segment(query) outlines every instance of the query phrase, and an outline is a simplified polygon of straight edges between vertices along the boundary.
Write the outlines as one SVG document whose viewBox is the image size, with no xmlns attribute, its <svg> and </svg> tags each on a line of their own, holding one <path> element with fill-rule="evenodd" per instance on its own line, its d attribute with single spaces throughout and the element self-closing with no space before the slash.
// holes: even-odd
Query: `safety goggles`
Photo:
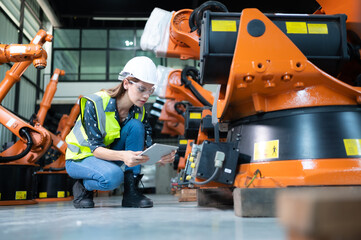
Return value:
<svg viewBox="0 0 361 240">
<path fill-rule="evenodd" d="M 135 82 L 131 80 L 127 80 L 129 81 L 129 83 L 136 85 L 137 85 L 137 89 L 139 93 L 144 94 L 145 94 L 145 93 L 150 95 L 154 93 L 155 89 L 155 87 L 153 87 L 150 89 L 147 88 L 138 82 Z"/>
</svg>

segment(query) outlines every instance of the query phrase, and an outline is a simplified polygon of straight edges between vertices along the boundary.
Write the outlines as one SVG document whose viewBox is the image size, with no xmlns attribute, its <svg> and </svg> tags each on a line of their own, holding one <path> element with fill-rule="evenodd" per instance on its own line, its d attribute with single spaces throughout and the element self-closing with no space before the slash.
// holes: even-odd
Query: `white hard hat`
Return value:
<svg viewBox="0 0 361 240">
<path fill-rule="evenodd" d="M 152 84 L 157 84 L 157 69 L 154 63 L 150 58 L 143 56 L 138 56 L 140 57 L 135 57 L 128 61 L 124 68 L 119 74 L 118 80 L 122 80 L 121 81 L 130 76 L 138 79 L 144 82 Z"/>
</svg>

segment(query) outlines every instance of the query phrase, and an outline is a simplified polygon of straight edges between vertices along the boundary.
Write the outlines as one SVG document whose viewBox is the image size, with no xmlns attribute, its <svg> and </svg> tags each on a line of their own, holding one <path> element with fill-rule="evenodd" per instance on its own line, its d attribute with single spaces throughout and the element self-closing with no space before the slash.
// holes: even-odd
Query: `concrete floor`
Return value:
<svg viewBox="0 0 361 240">
<path fill-rule="evenodd" d="M 79 240 L 84 239 L 88 240 L 127 239 L 146 239 L 167 240 L 180 239 L 184 240 L 191 239 L 221 239 L 228 240 L 232 239 L 263 240 L 278 240 L 287 239 L 284 230 L 276 218 L 241 218 L 234 215 L 233 209 L 222 210 L 213 208 L 198 207 L 196 202 L 179 202 L 177 197 L 170 195 L 159 195 L 153 194 L 148 195 L 154 202 L 154 208 L 143 209 L 121 208 L 121 196 L 103 197 L 95 198 L 96 207 L 92 209 L 75 209 L 71 202 L 38 203 L 34 205 L 12 206 L 0 206 L 0 240 L 28 239 L 40 240 L 44 239 L 55 240 Z"/>
</svg>

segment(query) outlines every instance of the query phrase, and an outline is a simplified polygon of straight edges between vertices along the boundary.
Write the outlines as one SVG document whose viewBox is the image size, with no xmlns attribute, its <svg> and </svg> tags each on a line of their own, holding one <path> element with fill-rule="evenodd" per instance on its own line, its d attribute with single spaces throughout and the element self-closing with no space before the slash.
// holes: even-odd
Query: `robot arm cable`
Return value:
<svg viewBox="0 0 361 240">
<path fill-rule="evenodd" d="M 13 161 L 19 159 L 23 157 L 30 151 L 33 144 L 33 142 L 30 135 L 26 129 L 22 128 L 20 131 L 21 134 L 24 135 L 27 140 L 27 146 L 25 150 L 19 154 L 15 155 L 16 156 L 12 156 L 4 157 L 0 156 L 0 161 L 1 163 L 5 163 Z"/>
</svg>

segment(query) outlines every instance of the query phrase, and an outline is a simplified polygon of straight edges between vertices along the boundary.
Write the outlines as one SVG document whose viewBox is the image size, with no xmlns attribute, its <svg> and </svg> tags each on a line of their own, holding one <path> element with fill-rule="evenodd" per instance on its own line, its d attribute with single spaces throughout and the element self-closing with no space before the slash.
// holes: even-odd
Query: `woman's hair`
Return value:
<svg viewBox="0 0 361 240">
<path fill-rule="evenodd" d="M 105 91 L 110 97 L 115 98 L 116 98 L 125 94 L 126 90 L 124 87 L 124 79 L 121 83 L 114 87 L 107 89 L 102 89 L 102 91 Z M 127 79 L 134 82 L 138 82 L 139 80 L 136 78 L 127 77 L 126 79 Z"/>
</svg>

